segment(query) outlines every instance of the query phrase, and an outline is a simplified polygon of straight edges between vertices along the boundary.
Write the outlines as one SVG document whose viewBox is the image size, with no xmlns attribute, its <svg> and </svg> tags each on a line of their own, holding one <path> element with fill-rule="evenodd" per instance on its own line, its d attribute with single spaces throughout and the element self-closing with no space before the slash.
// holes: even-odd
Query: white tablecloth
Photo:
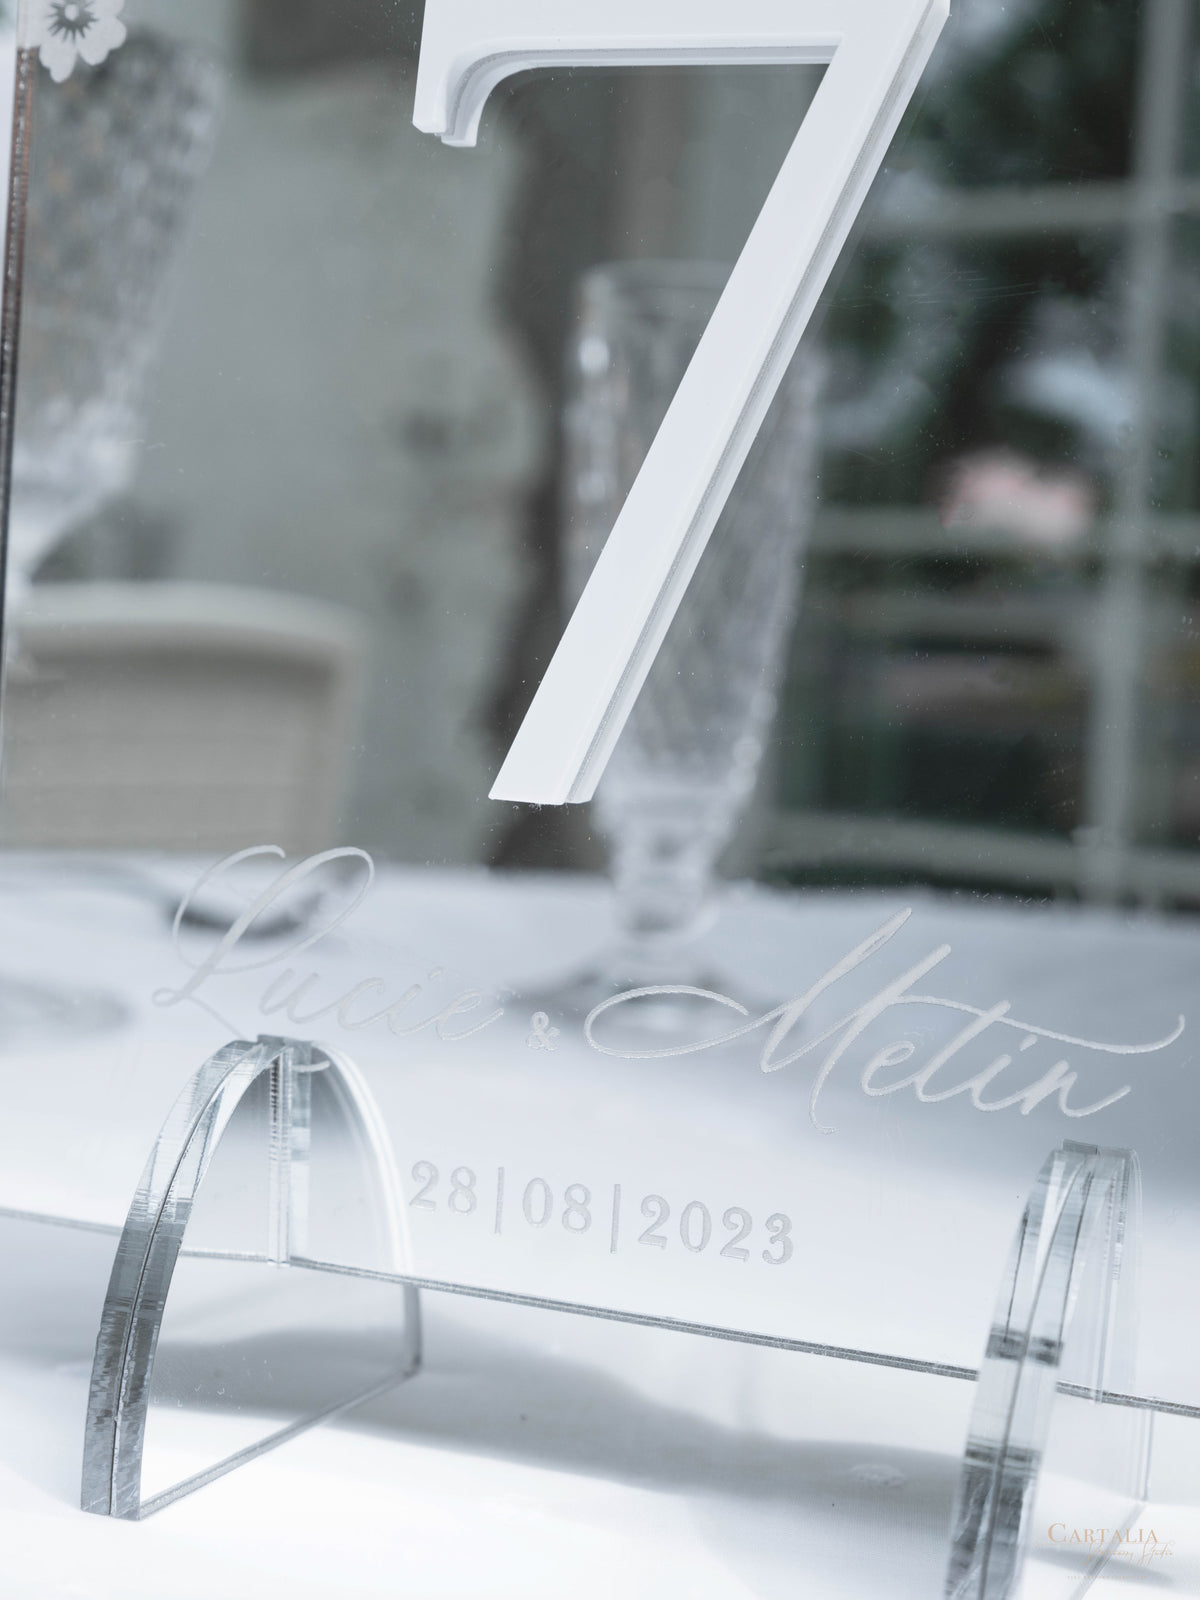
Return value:
<svg viewBox="0 0 1200 1600">
<path fill-rule="evenodd" d="M 463 1595 L 911 1597 L 940 1595 L 952 1493 L 974 1388 L 967 1383 L 427 1294 L 426 1367 L 410 1384 L 302 1437 L 136 1526 L 76 1512 L 83 1413 L 94 1333 L 113 1247 L 111 1234 L 0 1222 L 6 1284 L 0 1352 L 0 1596 L 178 1600 L 194 1596 Z M 156 1122 L 129 1089 L 128 1043 L 120 1028 L 88 1047 L 20 1048 L 10 1063 L 0 1205 L 119 1222 Z M 583 961 L 604 938 L 604 891 L 578 882 L 430 873 L 389 873 L 374 911 L 394 939 L 399 918 L 415 957 L 478 972 L 507 950 L 507 981 L 519 987 Z M 180 977 L 165 956 L 161 911 L 99 884 L 47 883 L 34 872 L 9 878 L 3 961 L 29 979 L 72 975 L 97 989 L 130 990 L 130 1001 Z M 1167 1420 L 1158 1427 L 1156 1503 L 1142 1520 L 1174 1547 L 1156 1569 L 1155 1587 L 1200 1595 L 1200 1423 Z M 789 938 L 813 904 L 738 890 L 715 937 L 718 954 L 766 989 L 789 982 Z M 224 1041 L 224 1024 L 194 1010 L 156 1035 L 154 1071 L 169 1078 Z M 1142 929 L 1168 979 L 1188 961 L 1188 932 L 1165 924 Z M 987 934 L 1026 951 L 1046 922 L 1000 909 Z M 822 900 L 823 939 L 835 945 L 856 914 L 850 896 Z M 1044 1595 L 1070 1592 L 1052 1558 L 1038 1568 Z M 1099 946 L 1122 931 L 1102 918 L 1075 930 Z M 981 908 L 963 908 L 964 930 Z"/>
</svg>

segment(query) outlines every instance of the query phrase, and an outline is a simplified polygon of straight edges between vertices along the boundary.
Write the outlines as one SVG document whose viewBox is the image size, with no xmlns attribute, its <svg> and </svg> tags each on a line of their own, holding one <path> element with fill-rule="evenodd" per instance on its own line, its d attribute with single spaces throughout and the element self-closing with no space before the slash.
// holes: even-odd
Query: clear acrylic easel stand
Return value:
<svg viewBox="0 0 1200 1600">
<path fill-rule="evenodd" d="M 82 1497 L 83 1509 L 124 1518 L 143 1517 L 323 1419 L 394 1385 L 418 1369 L 420 1354 L 419 1292 L 397 1278 L 407 1264 L 391 1151 L 369 1094 L 349 1060 L 301 1041 L 262 1037 L 229 1044 L 203 1065 L 175 1104 L 150 1155 L 118 1244 L 96 1344 L 85 1433 Z"/>
<path fill-rule="evenodd" d="M 149 1159 L 118 1245 L 96 1347 L 86 1427 L 82 1500 L 85 1509 L 126 1519 L 143 1517 L 322 1420 L 396 1384 L 416 1371 L 421 1357 L 418 1285 L 821 1354 L 813 1344 L 417 1279 L 411 1273 L 390 1149 L 368 1093 L 349 1060 L 302 1041 L 268 1037 L 230 1044 L 205 1063 L 174 1107 Z M 1027 1205 L 1002 1285 L 982 1367 L 955 1509 L 946 1593 L 953 1600 L 1007 1600 L 1039 1559 L 1025 1560 L 1037 1524 L 1127 1529 L 1144 1501 L 1152 1411 L 1134 1401 L 1133 1260 L 1139 1208 L 1137 1163 L 1131 1153 L 1066 1143 L 1048 1158 Z M 1048 1549 L 1050 1583 L 1035 1592 L 1070 1600 L 1083 1593 L 1112 1551 Z M 923 1363 L 828 1349 L 826 1354 L 921 1369 Z M 969 1379 L 970 1369 L 930 1369 Z"/>
<path fill-rule="evenodd" d="M 947 1600 L 1076 1599 L 1107 1568 L 1118 1571 L 1147 1495 L 1153 1410 L 1134 1401 L 1137 1314 L 1136 1253 L 1140 1224 L 1140 1177 L 1134 1153 L 1066 1142 L 1047 1159 L 1026 1207 L 1001 1285 L 982 1364 L 955 1505 L 945 1592 Z"/>
</svg>

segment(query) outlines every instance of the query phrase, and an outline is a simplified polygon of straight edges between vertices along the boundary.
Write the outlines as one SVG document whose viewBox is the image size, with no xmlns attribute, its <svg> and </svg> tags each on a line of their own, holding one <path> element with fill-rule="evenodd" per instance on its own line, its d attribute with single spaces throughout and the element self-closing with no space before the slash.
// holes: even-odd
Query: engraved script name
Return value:
<svg viewBox="0 0 1200 1600">
<path fill-rule="evenodd" d="M 192 967 L 191 975 L 179 988 L 158 990 L 152 998 L 156 1005 L 170 1006 L 189 1001 L 204 1005 L 199 991 L 214 978 L 237 975 L 274 966 L 305 951 L 346 923 L 364 900 L 374 881 L 375 865 L 369 853 L 354 847 L 333 848 L 302 860 L 269 882 L 236 918 L 204 958 L 194 962 L 182 948 L 181 931 L 186 916 L 202 892 L 240 863 L 259 857 L 285 857 L 278 846 L 253 846 L 219 860 L 196 880 L 180 902 L 172 927 L 173 946 L 181 962 Z M 383 977 L 365 977 L 330 1000 L 313 1005 L 314 990 L 323 980 L 317 970 L 302 974 L 286 966 L 269 980 L 258 1001 L 258 1010 L 264 1017 L 280 1013 L 300 1028 L 332 1014 L 342 1028 L 352 1032 L 383 1022 L 395 1037 L 411 1036 L 431 1027 L 443 1041 L 452 1042 L 478 1032 L 504 1014 L 501 1006 L 467 1027 L 452 1027 L 453 1019 L 473 1013 L 494 999 L 485 989 L 467 988 L 426 1016 L 413 1022 L 409 1008 L 424 991 L 421 982 L 408 985 L 399 996 L 377 1005 L 389 990 Z M 360 883 L 339 908 L 320 915 L 320 908 L 303 923 L 295 939 L 255 959 L 235 959 L 238 951 L 297 886 L 340 861 L 362 863 Z M 442 974 L 435 968 L 430 979 Z"/>
<path fill-rule="evenodd" d="M 911 907 L 897 913 L 821 976 L 804 994 L 720 1035 L 688 1044 L 637 1051 L 608 1047 L 594 1034 L 599 1017 L 651 995 L 675 995 L 706 999 L 749 1018 L 748 1009 L 726 995 L 685 986 L 656 986 L 629 991 L 600 1003 L 587 1017 L 584 1031 L 590 1045 L 603 1053 L 640 1060 L 691 1054 L 721 1046 L 771 1024 L 758 1061 L 763 1072 L 773 1072 L 788 1067 L 826 1044 L 830 1046 L 817 1071 L 810 1095 L 810 1118 L 819 1132 L 835 1131 L 818 1120 L 818 1105 L 822 1091 L 849 1047 L 877 1019 L 898 1006 L 925 1006 L 966 1015 L 971 1019 L 917 1069 L 891 1081 L 878 1081 L 886 1070 L 908 1064 L 918 1047 L 910 1038 L 896 1039 L 873 1054 L 860 1071 L 860 1088 L 871 1097 L 886 1096 L 910 1088 L 921 1103 L 937 1103 L 966 1093 L 975 1109 L 988 1113 L 1018 1106 L 1024 1116 L 1053 1095 L 1062 1114 L 1075 1119 L 1093 1115 L 1130 1094 L 1130 1084 L 1086 1106 L 1072 1106 L 1067 1098 L 1079 1075 L 1062 1057 L 1032 1083 L 994 1099 L 984 1099 L 984 1092 L 1014 1061 L 1013 1053 L 1003 1052 L 982 1069 L 959 1082 L 931 1090 L 928 1085 L 961 1050 L 997 1025 L 1021 1033 L 1018 1054 L 1044 1040 L 1110 1056 L 1146 1055 L 1165 1049 L 1180 1037 L 1186 1025 L 1182 1014 L 1169 1034 L 1145 1044 L 1121 1044 L 1086 1039 L 1044 1028 L 1011 1016 L 1011 1002 L 1004 999 L 985 1009 L 942 996 L 912 992 L 912 986 L 944 961 L 953 951 L 949 944 L 940 945 L 812 1039 L 783 1054 L 793 1028 L 822 994 L 878 953 L 912 917 Z"/>
<path fill-rule="evenodd" d="M 794 1028 L 821 997 L 880 954 L 913 915 L 910 908 L 899 911 L 823 973 L 802 994 L 756 1017 L 731 996 L 687 986 L 657 986 L 633 989 L 603 1001 L 584 1020 L 583 1037 L 600 1054 L 640 1061 L 682 1056 L 722 1046 L 768 1027 L 759 1057 L 762 1072 L 782 1071 L 825 1047 L 812 1084 L 809 1107 L 812 1124 L 823 1133 L 833 1132 L 817 1115 L 823 1090 L 852 1045 L 878 1020 L 904 1007 L 930 1007 L 967 1020 L 921 1064 L 895 1078 L 888 1074 L 909 1065 L 919 1048 L 911 1038 L 896 1038 L 871 1054 L 858 1080 L 863 1094 L 881 1098 L 909 1088 L 920 1103 L 932 1104 L 963 1095 L 982 1113 L 1018 1108 L 1023 1116 L 1053 1098 L 1062 1114 L 1075 1120 L 1096 1114 L 1132 1092 L 1130 1083 L 1086 1105 L 1069 1100 L 1080 1074 L 1065 1056 L 1028 1082 L 989 1097 L 991 1086 L 1027 1051 L 1044 1042 L 1111 1057 L 1145 1056 L 1165 1049 L 1181 1037 L 1186 1025 L 1182 1015 L 1168 1033 L 1149 1042 L 1126 1044 L 1074 1036 L 1019 1019 L 1006 999 L 985 1008 L 913 988 L 951 954 L 951 945 L 940 944 L 812 1038 L 790 1045 Z M 375 878 L 374 862 L 365 851 L 349 847 L 324 851 L 287 868 L 263 887 L 200 961 L 191 959 L 182 948 L 181 929 L 190 908 L 215 881 L 241 863 L 257 857 L 283 857 L 277 846 L 255 846 L 224 858 L 200 876 L 179 904 L 172 931 L 176 953 L 193 971 L 182 985 L 155 993 L 156 1004 L 205 1003 L 201 991 L 214 979 L 281 966 L 343 926 L 364 900 Z M 261 1015 L 280 1014 L 299 1028 L 329 1016 L 351 1033 L 380 1023 L 398 1038 L 430 1029 L 446 1043 L 465 1039 L 501 1019 L 505 1010 L 486 989 L 468 988 L 414 1020 L 411 1009 L 424 991 L 422 983 L 411 983 L 394 999 L 384 978 L 371 975 L 328 997 L 320 971 L 301 972 L 287 964 L 270 977 L 257 1002 Z M 691 1042 L 638 1050 L 604 1041 L 602 1019 L 649 996 L 697 997 L 746 1019 L 727 1031 Z M 300 885 L 322 873 L 345 872 L 346 862 L 362 866 L 358 883 L 335 908 L 320 900 L 293 937 L 264 955 L 251 956 L 248 944 Z M 945 1070 L 962 1051 L 998 1027 L 1020 1037 L 981 1069 L 948 1084 Z M 559 1034 L 544 1013 L 535 1014 L 530 1039 L 550 1050 Z"/>
</svg>

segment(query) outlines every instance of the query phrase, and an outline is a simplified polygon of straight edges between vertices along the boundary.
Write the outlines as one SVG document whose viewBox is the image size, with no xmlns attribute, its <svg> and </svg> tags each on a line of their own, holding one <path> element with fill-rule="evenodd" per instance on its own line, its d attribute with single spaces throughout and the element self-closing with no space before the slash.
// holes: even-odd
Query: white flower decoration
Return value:
<svg viewBox="0 0 1200 1600">
<path fill-rule="evenodd" d="M 72 74 L 77 58 L 92 66 L 102 63 L 110 53 L 125 42 L 127 29 L 119 17 L 125 0 L 37 0 L 31 44 L 39 50 L 40 59 L 55 82 L 63 82 Z"/>
</svg>

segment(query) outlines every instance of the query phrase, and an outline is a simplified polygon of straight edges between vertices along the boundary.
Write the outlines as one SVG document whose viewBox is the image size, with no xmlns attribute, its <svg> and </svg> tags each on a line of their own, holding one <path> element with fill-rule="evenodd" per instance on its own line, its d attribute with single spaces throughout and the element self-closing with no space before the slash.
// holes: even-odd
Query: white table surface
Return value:
<svg viewBox="0 0 1200 1600">
<path fill-rule="evenodd" d="M 425 1370 L 408 1385 L 294 1441 L 137 1525 L 88 1516 L 76 1511 L 83 1413 L 97 1314 L 111 1261 L 112 1236 L 0 1221 L 7 1290 L 0 1303 L 0 1596 L 176 1600 L 194 1596 L 452 1595 L 938 1597 L 951 1502 L 973 1391 L 966 1383 L 428 1294 Z M 465 972 L 504 939 L 513 959 L 509 982 L 584 958 L 602 937 L 601 890 L 551 881 L 490 880 L 481 874 L 405 873 L 389 881 L 426 953 L 449 951 Z M 71 1160 L 46 1168 L 64 1095 L 81 1083 L 79 1047 L 42 1051 L 39 1062 L 23 1046 L 24 1073 L 7 1073 L 10 1109 L 1 1136 L 0 1204 L 119 1220 L 146 1147 L 142 1128 L 74 1127 Z M 121 984 L 133 949 L 148 963 L 163 941 L 158 911 L 93 886 L 48 885 L 36 875 L 10 878 L 2 956 L 28 977 L 61 972 L 81 940 L 92 985 Z M 1200 1595 L 1200 1423 L 1165 1419 L 1158 1427 L 1153 1525 L 1173 1551 L 1155 1570 L 1154 1588 Z M 751 952 L 757 977 L 777 959 L 794 904 L 741 890 L 724 923 L 731 958 Z M 127 1106 L 114 1075 L 112 1045 L 85 1053 L 96 1105 Z M 1167 924 L 1145 929 L 1167 963 L 1187 961 L 1185 936 Z M 1038 1595 L 1066 1595 L 1062 1571 L 1049 1561 L 1037 1569 Z M 205 1033 L 193 1016 L 173 1043 L 165 1032 L 156 1043 L 188 1059 L 183 1033 Z M 1090 1592 L 1118 1592 L 1116 1575 Z"/>
</svg>

